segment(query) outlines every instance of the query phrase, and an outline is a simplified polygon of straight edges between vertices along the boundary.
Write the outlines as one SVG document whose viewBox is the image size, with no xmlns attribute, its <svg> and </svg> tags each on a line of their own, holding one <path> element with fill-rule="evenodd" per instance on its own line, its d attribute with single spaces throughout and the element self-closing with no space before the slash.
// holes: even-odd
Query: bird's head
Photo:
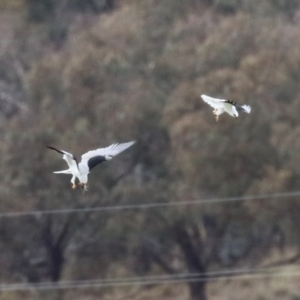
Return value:
<svg viewBox="0 0 300 300">
<path fill-rule="evenodd" d="M 89 190 L 88 189 L 88 187 L 87 183 L 80 182 L 79 184 L 81 188 L 85 191 Z"/>
<path fill-rule="evenodd" d="M 79 181 L 79 184 L 84 191 L 87 191 L 88 187 L 87 183 L 88 179 L 87 175 L 82 175 L 78 177 Z"/>
</svg>

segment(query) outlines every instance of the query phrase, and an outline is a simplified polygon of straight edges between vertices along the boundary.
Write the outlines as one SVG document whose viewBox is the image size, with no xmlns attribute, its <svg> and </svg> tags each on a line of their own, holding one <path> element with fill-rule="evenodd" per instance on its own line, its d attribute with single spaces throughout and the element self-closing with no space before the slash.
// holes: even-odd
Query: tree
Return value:
<svg viewBox="0 0 300 300">
<path fill-rule="evenodd" d="M 4 141 L 0 144 L 1 166 L 1 203 L 3 211 L 15 210 L 22 211 L 89 207 L 107 205 L 185 201 L 197 199 L 248 195 L 286 191 L 298 189 L 299 171 L 296 164 L 299 154 L 298 135 L 299 87 L 299 36 L 297 28 L 286 18 L 278 18 L 277 3 L 265 1 L 272 10 L 260 17 L 260 13 L 249 8 L 246 0 L 239 4 L 220 1 L 156 1 L 144 2 L 132 0 L 86 27 L 75 28 L 59 49 L 49 47 L 54 41 L 40 42 L 41 49 L 24 51 L 21 44 L 18 53 L 23 53 L 24 74 L 11 76 L 13 90 L 26 90 L 28 111 L 19 114 L 17 109 L 0 129 Z M 294 248 L 296 253 L 292 261 L 299 258 L 298 201 L 275 202 L 250 201 L 225 204 L 190 205 L 135 211 L 123 211 L 103 214 L 45 215 L 23 219 L 2 220 L 0 245 L 4 258 L 3 275 L 10 280 L 18 272 L 29 281 L 72 279 L 93 279 L 115 274 L 118 266 L 127 274 L 137 273 L 186 274 L 188 280 L 197 272 L 206 279 L 210 271 L 233 267 L 237 265 L 259 265 L 281 236 L 282 244 Z M 45 146 L 50 144 L 78 154 L 97 147 L 137 139 L 137 144 L 120 157 L 96 169 L 89 178 L 90 190 L 85 196 L 70 189 L 70 178 L 51 174 L 62 167 L 61 157 L 47 151 Z M 202 92 L 253 105 L 253 115 L 241 115 L 237 121 L 223 114 L 216 124 L 209 108 L 199 97 Z M 188 283 L 191 300 L 203 300 L 208 298 L 205 281 Z M 68 3 L 54 1 L 52 14 L 63 16 Z M 103 2 L 93 1 L 76 2 L 80 9 L 87 10 Z M 232 15 L 224 15 L 224 4 L 232 6 Z M 33 28 L 49 30 L 50 23 L 45 22 Z M 67 29 L 72 24 L 71 19 L 66 18 Z M 36 38 L 42 40 L 44 32 Z"/>
</svg>

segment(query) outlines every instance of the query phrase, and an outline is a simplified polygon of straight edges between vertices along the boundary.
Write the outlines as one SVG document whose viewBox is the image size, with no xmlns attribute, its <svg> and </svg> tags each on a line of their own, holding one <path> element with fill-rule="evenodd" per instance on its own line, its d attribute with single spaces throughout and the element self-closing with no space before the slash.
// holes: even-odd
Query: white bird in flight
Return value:
<svg viewBox="0 0 300 300">
<path fill-rule="evenodd" d="M 251 111 L 251 107 L 248 105 L 238 105 L 234 102 L 230 100 L 220 99 L 210 97 L 206 95 L 202 94 L 201 96 L 204 102 L 205 102 L 214 108 L 213 113 L 215 117 L 216 121 L 218 121 L 219 115 L 220 115 L 225 112 L 232 116 L 233 117 L 237 118 L 239 115 L 238 111 L 242 111 L 248 113 L 248 115 Z"/>
<path fill-rule="evenodd" d="M 132 141 L 130 142 L 117 144 L 113 144 L 105 148 L 101 148 L 87 152 L 81 156 L 81 162 L 79 163 L 74 155 L 63 150 L 59 150 L 51 146 L 47 146 L 48 148 L 56 151 L 63 154 L 63 159 L 68 163 L 69 169 L 61 171 L 57 171 L 53 173 L 59 174 L 59 173 L 72 175 L 71 183 L 74 190 L 76 187 L 76 177 L 79 181 L 79 185 L 87 192 L 87 187 L 88 175 L 90 172 L 90 170 L 100 163 L 110 160 L 115 156 L 122 152 L 131 146 L 136 142 Z"/>
</svg>

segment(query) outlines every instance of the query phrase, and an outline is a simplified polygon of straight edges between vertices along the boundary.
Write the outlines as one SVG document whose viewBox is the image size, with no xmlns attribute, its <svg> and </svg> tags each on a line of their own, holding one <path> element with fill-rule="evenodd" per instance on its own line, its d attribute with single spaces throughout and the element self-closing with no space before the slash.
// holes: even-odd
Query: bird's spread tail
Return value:
<svg viewBox="0 0 300 300">
<path fill-rule="evenodd" d="M 52 173 L 59 174 L 72 174 L 70 170 L 70 169 L 66 170 L 58 171 L 56 171 Z"/>
<path fill-rule="evenodd" d="M 244 110 L 243 111 L 249 114 L 251 111 L 251 107 L 248 105 L 243 105 L 240 107 Z"/>
</svg>

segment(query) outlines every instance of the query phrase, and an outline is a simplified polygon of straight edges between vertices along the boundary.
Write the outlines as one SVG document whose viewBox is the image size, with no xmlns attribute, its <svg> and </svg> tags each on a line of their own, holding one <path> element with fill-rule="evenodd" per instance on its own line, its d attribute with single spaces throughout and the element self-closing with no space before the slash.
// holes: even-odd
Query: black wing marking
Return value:
<svg viewBox="0 0 300 300">
<path fill-rule="evenodd" d="M 231 100 L 226 100 L 225 103 L 228 103 L 234 105 L 232 106 L 236 106 L 236 102 L 235 102 Z"/>
<path fill-rule="evenodd" d="M 90 170 L 99 164 L 106 161 L 105 157 L 103 156 L 95 156 L 91 158 L 90 158 L 87 163 L 89 168 L 89 170 Z"/>
<path fill-rule="evenodd" d="M 66 154 L 60 150 L 57 149 L 51 146 L 46 146 L 46 147 L 55 151 L 62 154 Z"/>
<path fill-rule="evenodd" d="M 64 155 L 71 156 L 73 160 L 74 159 L 76 162 L 76 163 L 78 167 L 78 162 L 76 157 L 72 154 L 62 150 L 59 150 L 51 146 L 45 146 L 48 148 Z"/>
</svg>

